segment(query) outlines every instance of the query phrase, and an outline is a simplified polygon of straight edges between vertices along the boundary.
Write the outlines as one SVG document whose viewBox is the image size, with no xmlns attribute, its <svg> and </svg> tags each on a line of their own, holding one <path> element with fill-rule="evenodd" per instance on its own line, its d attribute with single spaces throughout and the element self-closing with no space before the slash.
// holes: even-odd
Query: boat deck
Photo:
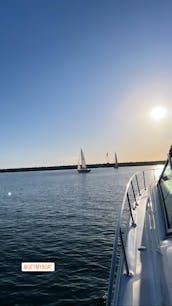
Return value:
<svg viewBox="0 0 172 306">
<path fill-rule="evenodd" d="M 131 277 L 124 274 L 121 278 L 119 297 L 118 301 L 118 305 L 123 306 L 158 306 L 163 305 L 167 306 L 167 304 L 164 304 L 162 300 L 162 281 L 161 277 L 162 255 L 159 246 L 159 242 L 157 236 L 153 211 L 153 207 L 152 202 L 148 199 L 148 195 L 146 190 L 139 200 L 139 205 L 134 212 L 134 216 L 137 226 L 135 227 L 130 227 L 127 241 L 126 250 L 129 268 L 133 275 Z"/>
</svg>

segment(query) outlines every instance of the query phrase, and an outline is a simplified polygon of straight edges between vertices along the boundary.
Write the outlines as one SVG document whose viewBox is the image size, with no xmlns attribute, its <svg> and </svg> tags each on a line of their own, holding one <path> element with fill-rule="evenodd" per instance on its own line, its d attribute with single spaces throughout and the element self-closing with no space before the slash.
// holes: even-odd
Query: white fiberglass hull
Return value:
<svg viewBox="0 0 172 306">
<path fill-rule="evenodd" d="M 91 169 L 86 168 L 84 169 L 78 169 L 76 170 L 80 173 L 87 173 L 91 171 Z"/>
</svg>

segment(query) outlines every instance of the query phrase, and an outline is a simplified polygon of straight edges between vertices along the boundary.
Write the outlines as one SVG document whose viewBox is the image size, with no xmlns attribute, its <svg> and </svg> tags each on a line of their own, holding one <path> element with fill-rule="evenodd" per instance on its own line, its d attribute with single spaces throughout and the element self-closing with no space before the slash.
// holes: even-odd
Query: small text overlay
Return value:
<svg viewBox="0 0 172 306">
<path fill-rule="evenodd" d="M 55 263 L 49 262 L 22 262 L 21 265 L 21 271 L 24 272 L 54 272 L 55 270 Z"/>
</svg>

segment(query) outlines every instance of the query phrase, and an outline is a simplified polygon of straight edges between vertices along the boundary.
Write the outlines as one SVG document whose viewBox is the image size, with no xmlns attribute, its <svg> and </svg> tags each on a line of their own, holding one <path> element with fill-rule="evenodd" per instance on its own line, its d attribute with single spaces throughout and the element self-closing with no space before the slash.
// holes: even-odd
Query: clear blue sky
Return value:
<svg viewBox="0 0 172 306">
<path fill-rule="evenodd" d="M 84 151 L 88 163 L 105 161 L 107 150 L 111 157 L 116 150 L 120 161 L 162 159 L 166 157 L 166 152 L 172 141 L 171 133 L 172 83 L 172 1 L 142 1 L 65 0 L 0 0 L 0 7 L 0 144 L 0 168 L 26 166 L 55 165 L 77 163 L 80 146 Z M 155 122 L 149 115 L 150 110 L 157 105 L 165 106 L 168 111 L 168 116 L 160 122 Z"/>
</svg>

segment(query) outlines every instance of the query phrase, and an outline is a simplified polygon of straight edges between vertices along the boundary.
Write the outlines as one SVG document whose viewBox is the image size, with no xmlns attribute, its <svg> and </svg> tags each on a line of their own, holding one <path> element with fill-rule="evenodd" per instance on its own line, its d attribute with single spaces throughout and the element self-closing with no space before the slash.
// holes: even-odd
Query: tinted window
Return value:
<svg viewBox="0 0 172 306">
<path fill-rule="evenodd" d="M 164 171 L 161 177 L 160 181 L 160 185 L 162 193 L 163 199 L 164 202 L 166 215 L 167 223 L 168 228 L 172 228 L 172 170 L 170 164 L 170 162 L 168 162 Z"/>
</svg>

